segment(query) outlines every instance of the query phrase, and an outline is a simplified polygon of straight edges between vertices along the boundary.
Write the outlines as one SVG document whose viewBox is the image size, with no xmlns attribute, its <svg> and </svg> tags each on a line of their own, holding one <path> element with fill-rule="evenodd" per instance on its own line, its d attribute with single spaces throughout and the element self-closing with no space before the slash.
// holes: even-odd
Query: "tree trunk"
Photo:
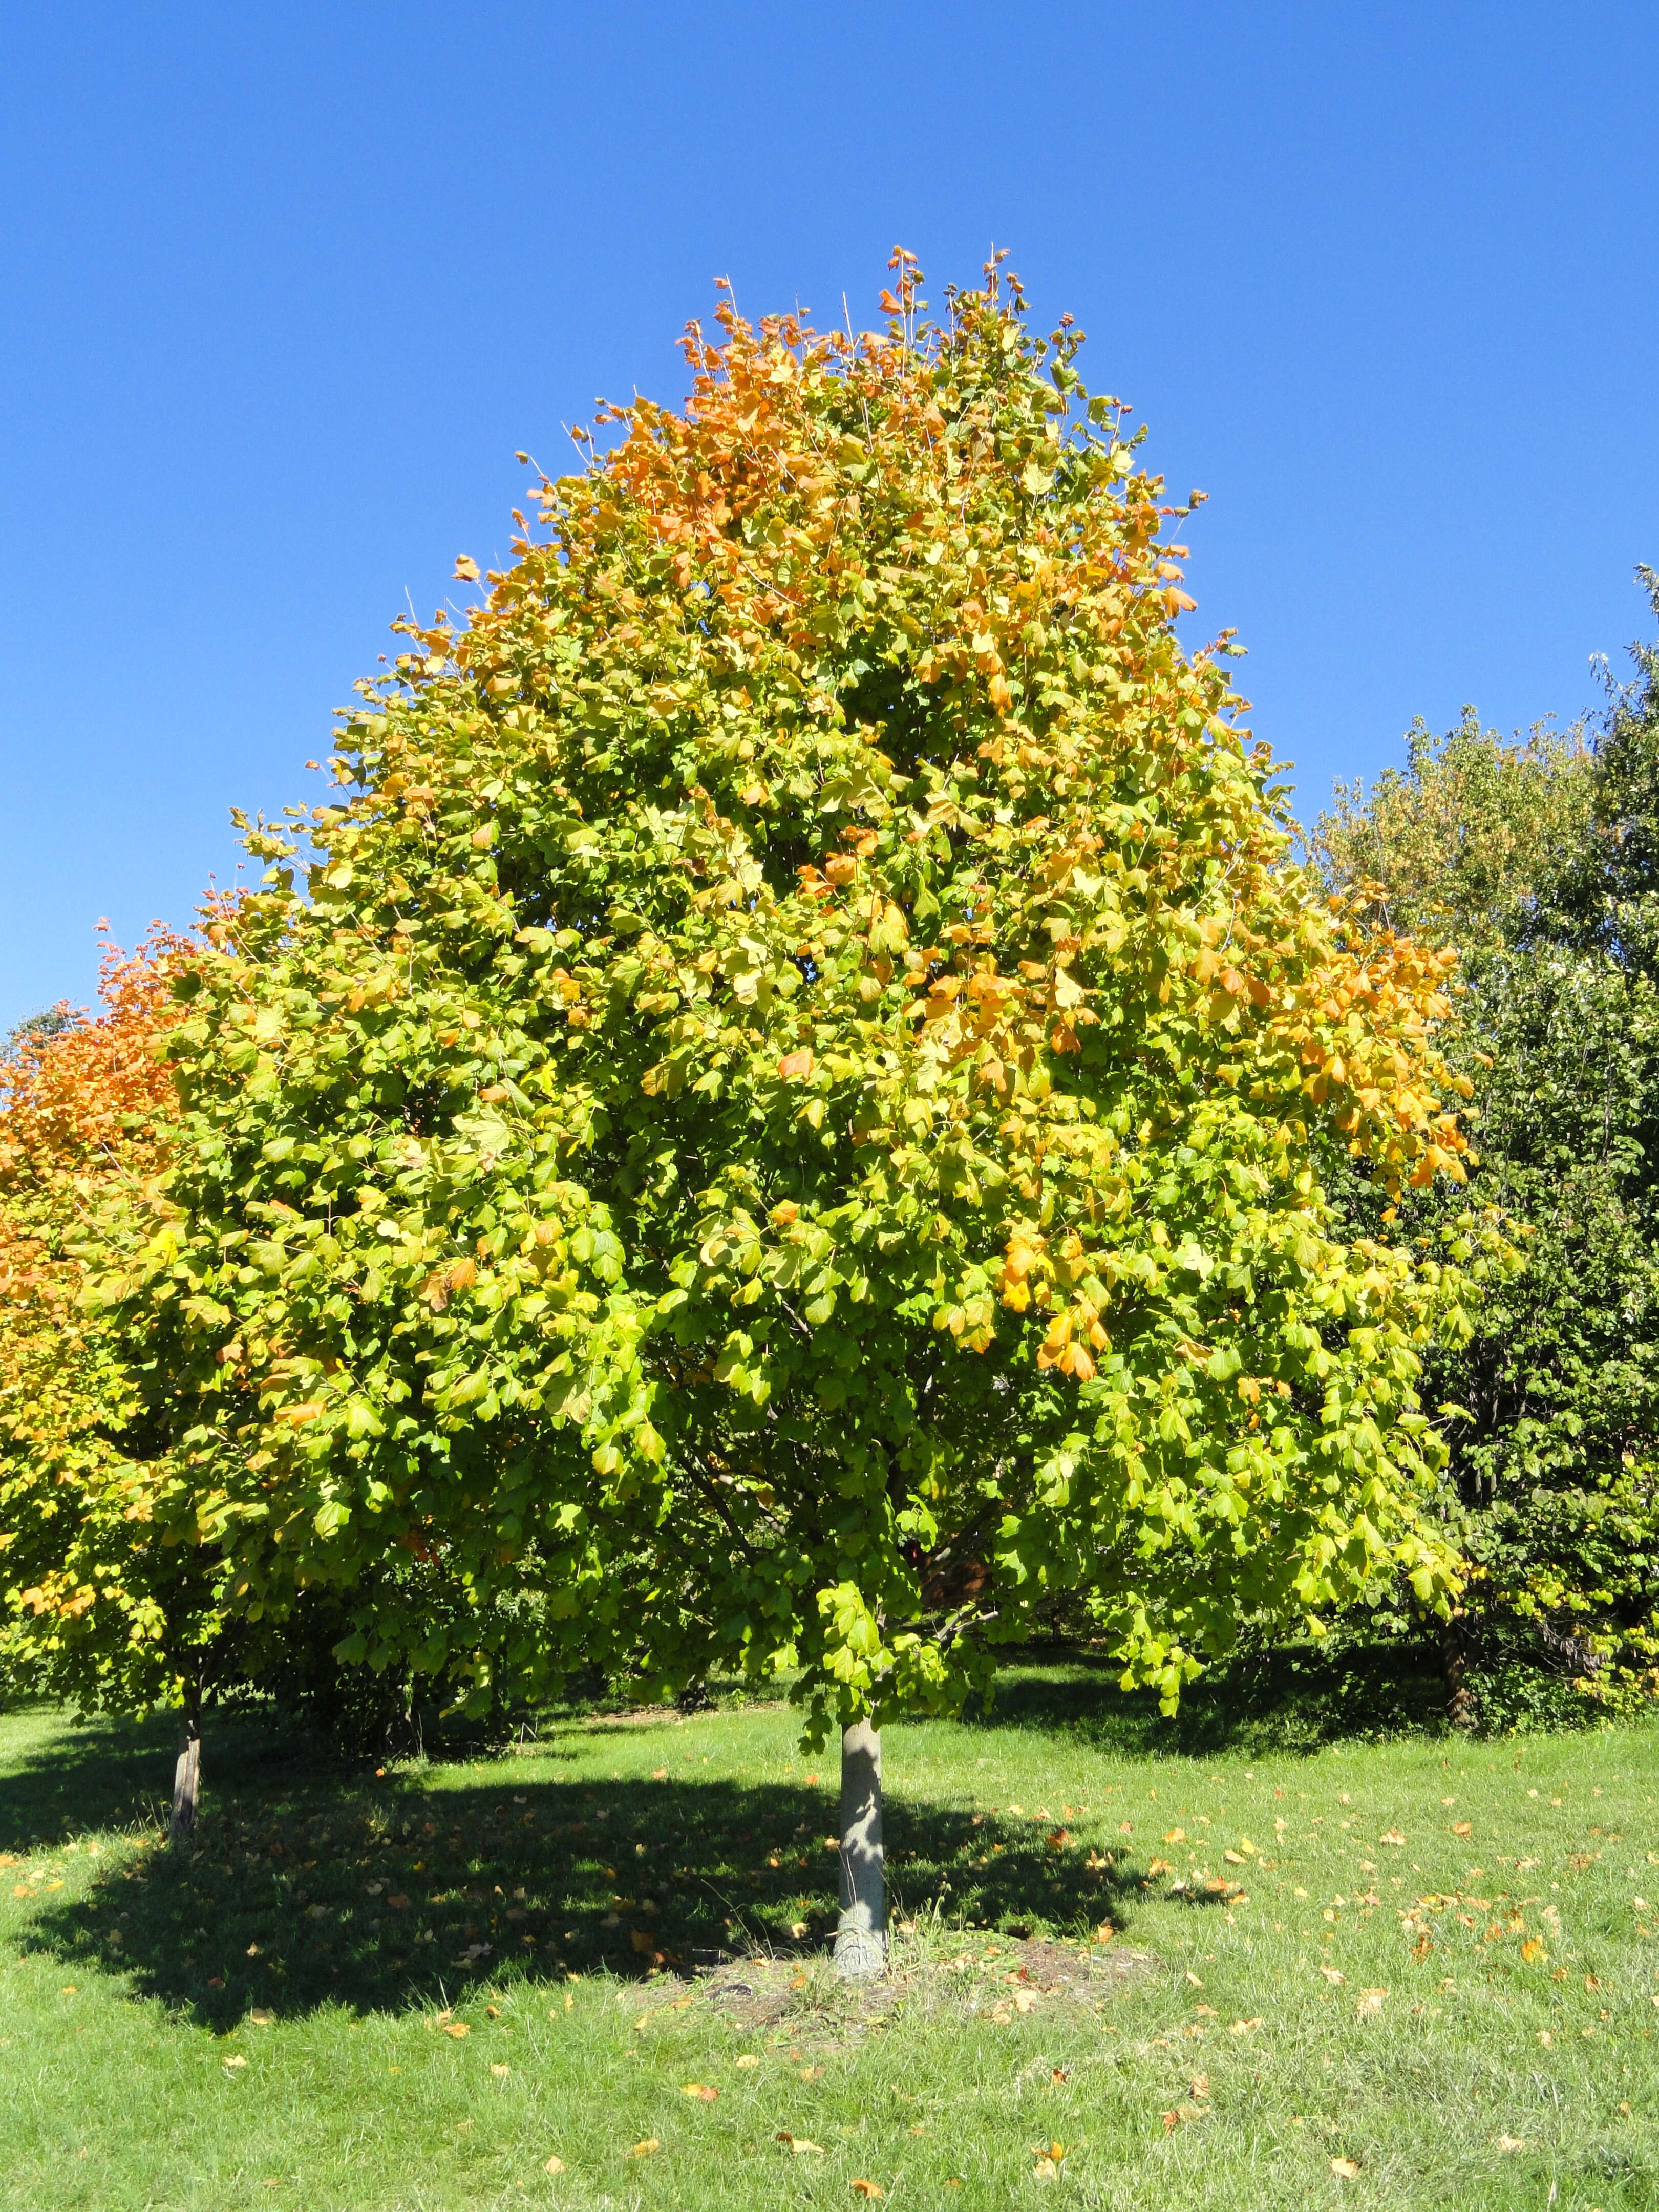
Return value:
<svg viewBox="0 0 1659 2212">
<path fill-rule="evenodd" d="M 1441 1652 L 1448 1720 L 1454 1728 L 1468 1730 L 1474 1725 L 1475 1713 L 1474 1695 L 1467 1682 L 1468 1643 L 1465 1617 L 1460 1609 L 1441 1625 Z"/>
<path fill-rule="evenodd" d="M 843 1729 L 842 1752 L 839 1866 L 840 1914 L 834 1952 L 836 1972 L 845 1978 L 881 1972 L 886 1963 L 880 1735 L 866 1720 Z"/>
<path fill-rule="evenodd" d="M 176 1848 L 184 1845 L 193 1836 L 198 1808 L 200 1768 L 200 1686 L 193 1683 L 187 1688 L 180 1720 L 168 1843 Z"/>
</svg>

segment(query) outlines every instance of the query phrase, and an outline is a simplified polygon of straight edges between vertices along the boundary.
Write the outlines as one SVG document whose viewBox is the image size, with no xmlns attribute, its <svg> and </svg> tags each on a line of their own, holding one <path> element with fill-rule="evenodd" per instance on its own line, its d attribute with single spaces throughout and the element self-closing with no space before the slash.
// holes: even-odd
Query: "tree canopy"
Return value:
<svg viewBox="0 0 1659 2212">
<path fill-rule="evenodd" d="M 1445 1249 L 1342 1233 L 1320 1181 L 1316 1140 L 1344 1147 L 1389 1192 L 1463 1174 L 1435 1042 L 1450 958 L 1365 928 L 1291 860 L 1282 802 L 1215 646 L 1183 648 L 1181 505 L 1138 464 L 1120 403 L 1085 392 L 1069 322 L 1042 341 L 999 270 L 930 325 L 901 254 L 882 333 L 815 333 L 791 316 L 689 332 L 690 401 L 603 408 L 586 466 L 536 486 L 538 515 L 467 619 L 407 623 L 408 649 L 344 720 L 332 765 L 338 800 L 247 833 L 269 869 L 258 892 L 210 917 L 167 1048 L 180 1108 L 172 1165 L 99 1292 L 146 1391 L 184 1420 L 198 1532 L 231 1563 L 231 1601 L 250 1620 L 282 1618 L 306 1589 L 334 1591 L 353 1620 L 343 1655 L 457 1677 L 474 1705 L 584 1660 L 667 1692 L 719 1666 L 793 1670 L 813 1723 L 958 1698 L 1056 1592 L 1085 1604 L 1125 1670 L 1165 1697 L 1245 1623 L 1316 1620 L 1386 1572 L 1441 1603 L 1453 1573 L 1427 1504 L 1442 1449 L 1414 1390 L 1422 1344 L 1460 1322 Z"/>
<path fill-rule="evenodd" d="M 167 1423 L 155 1421 L 131 1343 L 83 1306 L 88 1267 L 109 1264 L 102 1234 L 115 1212 L 142 1219 L 169 1154 L 173 1089 L 153 1048 L 177 1020 L 170 980 L 185 943 L 161 933 L 134 955 L 106 954 L 96 1019 L 59 1008 L 19 1028 L 0 1080 L 0 1666 L 11 1686 L 71 1697 L 84 1709 L 144 1707 L 196 1679 L 223 1624 L 222 1563 L 198 1547 L 192 1480 L 171 1449 Z"/>
<path fill-rule="evenodd" d="M 1453 1534 L 1474 1569 L 1467 1620 L 1491 1698 L 1505 1698 L 1501 1663 L 1527 1648 L 1601 1699 L 1626 1704 L 1659 1690 L 1659 1030 L 1654 857 L 1659 848 L 1659 654 L 1638 646 L 1636 678 L 1595 734 L 1505 742 L 1472 716 L 1442 739 L 1408 738 L 1408 761 L 1367 795 L 1347 793 L 1314 837 L 1336 883 L 1459 948 L 1464 984 L 1447 1050 L 1474 1085 L 1477 1164 L 1467 1197 L 1513 1225 L 1526 1265 L 1490 1271 L 1468 1340 L 1431 1351 L 1425 1395 L 1462 1409 L 1449 1423 Z M 1425 1237 L 1443 1231 L 1449 1207 L 1443 1192 L 1411 1197 L 1401 1225 Z M 1361 1181 L 1348 1184 L 1344 1206 L 1355 1234 L 1377 1217 L 1377 1197 Z"/>
</svg>

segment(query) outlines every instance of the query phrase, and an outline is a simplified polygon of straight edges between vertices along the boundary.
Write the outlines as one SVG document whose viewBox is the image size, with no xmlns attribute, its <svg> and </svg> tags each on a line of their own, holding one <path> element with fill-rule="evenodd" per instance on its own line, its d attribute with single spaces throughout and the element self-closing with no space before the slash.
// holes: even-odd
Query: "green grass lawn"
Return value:
<svg viewBox="0 0 1659 2212">
<path fill-rule="evenodd" d="M 694 1717 L 571 1715 L 514 1754 L 347 1777 L 310 1770 L 249 1723 L 210 1731 L 201 1849 L 183 1863 L 158 1845 L 155 1807 L 170 1765 L 165 1729 L 70 1725 L 39 1709 L 0 1719 L 0 2203 L 50 2208 L 752 2207 L 884 2203 L 919 2209 L 1069 2203 L 1160 2212 L 1314 2206 L 1659 2208 L 1659 1728 L 1475 1742 L 1429 1737 L 1274 1748 L 1268 1732 L 1204 1719 L 1160 1729 L 1081 1665 L 1021 1669 L 992 1723 L 896 1725 L 885 1735 L 891 1882 L 902 1922 L 894 1982 L 867 2002 L 839 1990 L 819 1963 L 834 1909 L 833 1765 L 802 1756 L 787 1710 L 729 1707 Z M 698 1977 L 694 1962 L 719 1950 L 767 1954 L 757 1966 Z"/>
</svg>

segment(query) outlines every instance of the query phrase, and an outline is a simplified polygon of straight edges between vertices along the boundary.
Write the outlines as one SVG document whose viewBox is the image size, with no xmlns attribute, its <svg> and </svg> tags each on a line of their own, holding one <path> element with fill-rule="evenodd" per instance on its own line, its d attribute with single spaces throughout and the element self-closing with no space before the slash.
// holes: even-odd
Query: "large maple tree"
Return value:
<svg viewBox="0 0 1659 2212">
<path fill-rule="evenodd" d="M 878 1723 L 892 1711 L 952 1706 L 1057 1594 L 1086 1605 L 1124 1671 L 1166 1698 L 1248 1623 L 1315 1620 L 1388 1571 L 1439 1603 L 1453 1575 L 1425 1503 L 1443 1449 L 1413 1392 L 1419 1344 L 1459 1320 L 1438 1255 L 1338 1234 L 1315 1170 L 1315 1132 L 1335 1133 L 1389 1188 L 1462 1171 L 1435 1045 L 1449 958 L 1364 932 L 1291 862 L 1283 805 L 1216 647 L 1184 648 L 1180 505 L 1139 464 L 1122 408 L 1084 389 L 1070 325 L 1038 338 L 999 269 L 927 324 L 902 254 L 879 333 L 816 333 L 792 316 L 689 333 L 690 400 L 603 409 L 583 467 L 537 486 L 538 514 L 470 616 L 406 625 L 408 650 L 343 723 L 332 804 L 248 832 L 266 882 L 211 927 L 169 1048 L 181 1099 L 176 1160 L 144 1252 L 109 1272 L 105 1310 L 149 1334 L 167 1392 L 194 1407 L 203 1518 L 221 1533 L 245 1612 L 278 1616 L 309 1585 L 359 1605 L 347 1656 L 452 1675 L 475 1702 L 594 1660 L 660 1694 L 722 1668 L 789 1677 L 811 1730 L 844 1729 L 842 1955 L 854 1967 L 880 1957 Z M 374 1601 L 380 1565 L 416 1560 L 445 1607 Z"/>
</svg>

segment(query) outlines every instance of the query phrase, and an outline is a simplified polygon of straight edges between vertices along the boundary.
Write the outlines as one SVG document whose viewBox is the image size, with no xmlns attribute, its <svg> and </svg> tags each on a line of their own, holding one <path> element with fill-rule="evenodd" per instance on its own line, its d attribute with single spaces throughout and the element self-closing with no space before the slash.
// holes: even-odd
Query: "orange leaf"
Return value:
<svg viewBox="0 0 1659 2212">
<path fill-rule="evenodd" d="M 814 1063 L 814 1055 L 811 1048 L 805 1048 L 781 1058 L 778 1066 L 779 1076 L 785 1080 L 806 1080 L 810 1079 Z"/>
</svg>

